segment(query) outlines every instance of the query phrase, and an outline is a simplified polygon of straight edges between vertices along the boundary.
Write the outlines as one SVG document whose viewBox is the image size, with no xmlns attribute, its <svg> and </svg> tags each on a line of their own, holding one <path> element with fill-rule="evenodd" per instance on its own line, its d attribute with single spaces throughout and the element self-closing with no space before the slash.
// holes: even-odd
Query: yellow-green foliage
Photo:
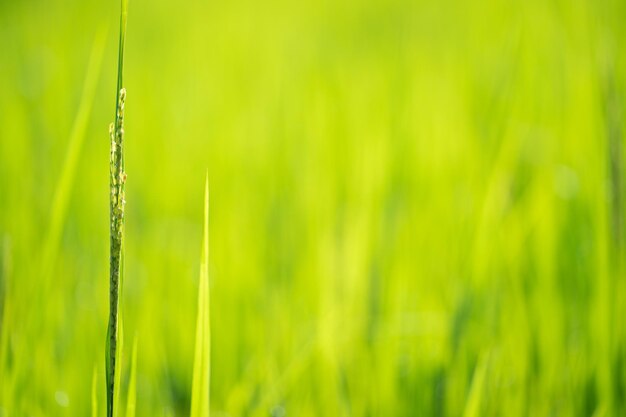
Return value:
<svg viewBox="0 0 626 417">
<path fill-rule="evenodd" d="M 123 85 L 127 90 L 125 164 L 127 169 L 123 313 L 127 347 L 120 365 L 121 404 L 128 405 L 132 337 L 137 333 L 136 416 L 190 416 L 192 400 L 200 267 L 198 251 L 203 241 L 202 188 L 206 166 L 211 180 L 211 255 L 207 265 L 211 279 L 211 367 L 210 410 L 212 416 L 557 416 L 626 415 L 626 277 L 624 273 L 624 137 L 626 127 L 626 2 L 615 0 L 484 0 L 188 1 L 131 1 Z M 118 3 L 74 0 L 0 1 L 0 416 L 85 416 L 91 413 L 93 395 L 103 417 L 105 404 L 103 351 L 109 308 L 108 139 L 116 83 Z M 108 27 L 99 71 L 97 38 Z M 95 396 L 90 382 L 97 363 Z"/>
</svg>

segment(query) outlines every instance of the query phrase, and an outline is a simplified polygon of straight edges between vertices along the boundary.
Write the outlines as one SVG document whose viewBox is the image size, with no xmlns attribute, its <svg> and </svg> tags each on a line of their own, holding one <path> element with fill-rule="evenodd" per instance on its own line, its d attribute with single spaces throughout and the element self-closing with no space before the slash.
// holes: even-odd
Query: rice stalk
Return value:
<svg viewBox="0 0 626 417">
<path fill-rule="evenodd" d="M 124 110 L 126 94 L 122 79 L 127 10 L 127 0 L 121 0 L 121 10 L 119 46 L 115 121 L 110 127 L 111 148 L 110 159 L 110 304 L 109 320 L 107 334 L 106 359 L 107 409 L 107 417 L 117 416 L 119 398 L 120 372 L 117 365 L 121 363 L 121 357 L 123 336 L 121 314 L 119 314 L 119 307 L 120 295 L 123 282 L 123 269 L 124 263 L 123 244 L 125 189 L 126 175 L 124 169 L 124 156 L 123 152 L 124 138 Z"/>
</svg>

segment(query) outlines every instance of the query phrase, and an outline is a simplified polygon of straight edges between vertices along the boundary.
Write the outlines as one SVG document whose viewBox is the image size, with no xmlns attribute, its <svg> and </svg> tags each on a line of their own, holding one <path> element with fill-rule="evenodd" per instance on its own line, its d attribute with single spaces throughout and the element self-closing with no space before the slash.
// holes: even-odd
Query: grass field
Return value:
<svg viewBox="0 0 626 417">
<path fill-rule="evenodd" d="M 626 416 L 626 154 L 626 3 L 620 0 L 436 1 L 381 0 L 185 2 L 130 0 L 125 65 L 126 228 L 125 232 L 124 331 L 121 389 L 123 405 L 135 384 L 137 416 L 190 416 L 202 252 L 205 173 L 208 168 L 210 191 L 210 408 L 212 416 L 385 416 Z M 109 303 L 109 124 L 114 117 L 119 3 L 66 0 L 0 1 L 0 416 L 71 416 L 104 415 L 106 401 L 104 356 Z M 131 378 L 132 345 L 137 338 L 136 381 Z"/>
</svg>

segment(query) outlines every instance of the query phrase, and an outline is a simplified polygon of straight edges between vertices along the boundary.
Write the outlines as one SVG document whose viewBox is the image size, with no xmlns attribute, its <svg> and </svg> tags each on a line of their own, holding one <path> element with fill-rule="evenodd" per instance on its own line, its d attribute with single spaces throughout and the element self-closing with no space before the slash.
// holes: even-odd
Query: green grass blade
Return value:
<svg viewBox="0 0 626 417">
<path fill-rule="evenodd" d="M 209 295 L 208 269 L 209 249 L 209 196 L 208 173 L 205 184 L 204 217 L 204 224 L 201 265 L 198 298 L 198 306 L 196 330 L 196 339 L 192 389 L 191 412 L 190 417 L 209 416 L 210 392 L 210 317 L 209 312 L 210 308 Z"/>
<path fill-rule="evenodd" d="M 94 417 L 98 417 L 98 412 L 97 379 L 97 366 L 94 366 L 92 381 L 91 401 L 92 411 L 91 416 Z"/>
<path fill-rule="evenodd" d="M 137 336 L 135 335 L 132 352 L 131 363 L 130 377 L 127 396 L 127 400 L 126 417 L 135 417 L 136 411 L 136 385 L 137 351 Z"/>
<path fill-rule="evenodd" d="M 11 384 L 8 383 L 7 359 L 8 355 L 9 329 L 9 324 L 13 322 L 10 313 L 9 303 L 11 299 L 9 295 L 9 277 L 11 274 L 11 257 L 12 259 L 11 248 L 7 237 L 0 244 L 0 376 L 5 383 L 0 386 L 0 402 L 8 405 L 11 398 L 9 394 L 9 389 Z"/>
<path fill-rule="evenodd" d="M 120 92 L 123 87 L 123 68 L 124 54 L 125 44 L 126 30 L 127 18 L 128 0 L 121 0 L 120 28 L 120 32 L 118 52 L 118 63 L 117 86 L 117 92 L 116 103 L 120 102 L 119 101 L 119 96 Z M 118 113 L 116 112 L 116 118 Z"/>
<path fill-rule="evenodd" d="M 71 131 L 67 153 L 58 182 L 55 189 L 50 215 L 50 221 L 43 247 L 43 259 L 41 264 L 43 276 L 49 276 L 51 268 L 56 256 L 73 184 L 77 165 L 82 148 L 95 96 L 96 89 L 100 73 L 107 30 L 101 30 L 96 36 L 92 48 L 86 76 L 84 81 L 83 90 L 75 120 Z"/>
<path fill-rule="evenodd" d="M 477 417 L 481 415 L 481 405 L 487 369 L 489 354 L 485 352 L 480 358 L 475 368 L 470 391 L 463 416 L 466 417 Z"/>
</svg>

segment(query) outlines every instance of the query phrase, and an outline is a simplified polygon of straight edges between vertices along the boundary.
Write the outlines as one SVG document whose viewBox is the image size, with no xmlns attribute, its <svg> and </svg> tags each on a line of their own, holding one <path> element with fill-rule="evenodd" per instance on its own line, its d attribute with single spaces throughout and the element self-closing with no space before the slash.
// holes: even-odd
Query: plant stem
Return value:
<svg viewBox="0 0 626 417">
<path fill-rule="evenodd" d="M 121 0 L 121 10 L 116 103 L 115 121 L 110 127 L 111 149 L 110 160 L 110 307 L 107 335 L 106 370 L 107 402 L 107 417 L 113 417 L 117 408 L 114 403 L 117 399 L 115 395 L 119 378 L 119 370 L 117 366 L 119 361 L 121 346 L 121 335 L 121 321 L 119 311 L 119 305 L 123 271 L 123 238 L 125 197 L 124 193 L 126 177 L 124 170 L 124 156 L 123 152 L 124 138 L 124 110 L 126 91 L 122 85 L 123 64 L 127 9 L 127 0 Z"/>
</svg>

